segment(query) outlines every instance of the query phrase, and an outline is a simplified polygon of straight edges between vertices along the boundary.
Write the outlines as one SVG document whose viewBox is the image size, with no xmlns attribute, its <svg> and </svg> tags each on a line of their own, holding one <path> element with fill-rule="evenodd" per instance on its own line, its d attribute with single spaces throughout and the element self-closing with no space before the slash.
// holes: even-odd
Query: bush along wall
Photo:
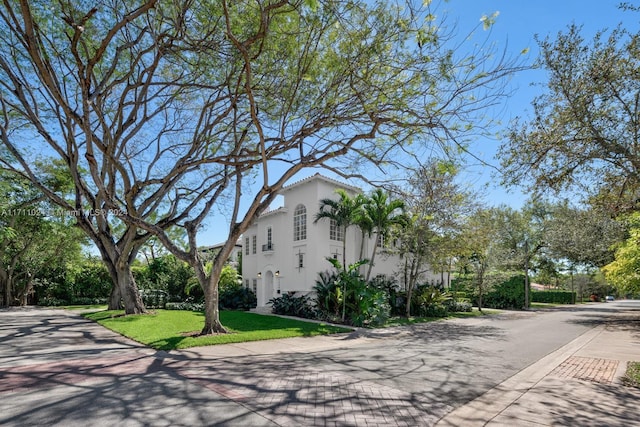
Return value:
<svg viewBox="0 0 640 427">
<path fill-rule="evenodd" d="M 483 307 L 501 309 L 523 309 L 525 300 L 524 293 L 524 284 L 525 280 L 524 275 L 512 276 L 509 280 L 507 280 L 497 285 L 488 293 L 483 297 Z"/>
<path fill-rule="evenodd" d="M 543 303 L 570 304 L 575 304 L 576 300 L 576 292 L 566 291 L 555 290 L 551 291 L 536 291 L 532 292 L 532 302 Z"/>
<path fill-rule="evenodd" d="M 276 314 L 300 317 L 313 319 L 317 317 L 317 313 L 311 300 L 307 296 L 303 295 L 298 296 L 291 294 L 284 294 L 279 297 L 270 299 L 268 303 L 272 305 L 272 312 Z"/>
</svg>

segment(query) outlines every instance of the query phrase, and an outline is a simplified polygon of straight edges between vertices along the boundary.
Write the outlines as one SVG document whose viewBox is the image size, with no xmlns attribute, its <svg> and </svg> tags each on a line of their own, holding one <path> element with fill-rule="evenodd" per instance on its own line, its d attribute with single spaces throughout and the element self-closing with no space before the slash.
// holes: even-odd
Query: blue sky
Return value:
<svg viewBox="0 0 640 427">
<path fill-rule="evenodd" d="M 451 17 L 458 17 L 460 28 L 470 27 L 478 22 L 479 17 L 498 11 L 499 15 L 495 24 L 491 30 L 491 38 L 514 55 L 526 48 L 530 49 L 529 62 L 534 61 L 539 52 L 535 39 L 536 35 L 542 39 L 549 35 L 553 40 L 559 31 L 565 31 L 568 25 L 573 23 L 583 26 L 583 37 L 589 41 L 597 31 L 616 27 L 621 22 L 628 28 L 637 28 L 640 15 L 633 12 L 624 12 L 618 8 L 619 0 L 545 0 L 529 1 L 507 0 L 452 0 L 441 4 Z M 544 87 L 532 84 L 546 82 L 546 73 L 542 70 L 527 70 L 514 76 L 511 82 L 514 93 L 506 102 L 501 120 L 505 125 L 516 116 L 527 117 L 531 110 L 531 102 L 535 96 L 542 93 Z M 496 185 L 497 179 L 490 174 L 490 168 L 478 165 L 470 168 L 466 173 L 466 179 L 478 186 L 488 184 L 486 201 L 493 206 L 503 203 L 519 208 L 528 197 L 517 189 L 506 189 Z M 480 140 L 473 147 L 474 153 L 490 164 L 498 166 L 494 156 L 500 143 L 496 140 Z M 640 4 L 637 0 L 630 3 Z"/>
<path fill-rule="evenodd" d="M 477 26 L 482 16 L 500 12 L 491 30 L 490 36 L 500 49 L 505 48 L 512 55 L 517 56 L 525 48 L 531 49 L 528 57 L 530 63 L 538 56 L 535 34 L 542 38 L 550 35 L 553 39 L 557 33 L 566 29 L 572 23 L 583 25 L 583 36 L 588 41 L 598 30 L 615 27 L 621 22 L 629 29 L 636 30 L 640 19 L 639 13 L 621 11 L 617 6 L 621 0 L 505 0 L 434 0 L 432 4 L 437 5 L 439 11 L 447 11 L 447 22 L 456 22 L 460 34 L 466 34 Z M 532 83 L 544 83 L 546 78 L 543 70 L 528 70 L 515 75 L 511 82 L 513 94 L 501 109 L 501 121 L 506 124 L 516 116 L 528 116 L 532 99 L 544 89 L 532 85 Z M 482 187 L 486 202 L 490 205 L 507 204 L 519 209 L 528 196 L 516 189 L 507 190 L 496 185 L 498 180 L 490 174 L 491 168 L 480 164 L 470 167 L 462 173 L 462 179 L 478 188 Z M 223 217 L 213 217 L 206 228 L 199 234 L 199 245 L 208 245 L 224 241 L 228 226 Z M 501 141 L 495 140 L 479 140 L 473 145 L 472 152 L 485 162 L 497 166 L 494 156 Z M 301 177 L 312 175 L 316 170 L 305 172 Z M 640 1 L 632 0 L 628 2 L 640 5 Z"/>
</svg>

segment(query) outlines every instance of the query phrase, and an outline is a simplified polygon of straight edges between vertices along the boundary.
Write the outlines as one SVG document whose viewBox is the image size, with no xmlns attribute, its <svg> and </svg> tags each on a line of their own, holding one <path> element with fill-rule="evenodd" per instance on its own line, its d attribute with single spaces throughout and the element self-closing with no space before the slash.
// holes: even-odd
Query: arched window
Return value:
<svg viewBox="0 0 640 427">
<path fill-rule="evenodd" d="M 306 207 L 301 204 L 296 206 L 294 213 L 293 220 L 294 224 L 294 241 L 305 240 L 307 236 L 306 221 Z"/>
</svg>

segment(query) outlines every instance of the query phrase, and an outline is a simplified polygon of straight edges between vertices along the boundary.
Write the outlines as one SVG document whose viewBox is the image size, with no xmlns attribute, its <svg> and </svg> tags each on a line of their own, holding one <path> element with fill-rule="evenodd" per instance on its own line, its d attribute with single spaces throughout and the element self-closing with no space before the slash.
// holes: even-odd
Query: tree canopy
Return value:
<svg viewBox="0 0 640 427">
<path fill-rule="evenodd" d="M 625 221 L 618 221 L 612 218 L 609 212 L 593 208 L 579 208 L 571 206 L 566 202 L 554 204 L 545 236 L 549 255 L 559 261 L 566 261 L 575 267 L 590 268 L 600 268 L 613 261 L 615 246 L 624 240 L 626 227 Z"/>
<path fill-rule="evenodd" d="M 581 27 L 572 24 L 565 32 L 561 32 L 554 38 L 537 39 L 541 52 L 538 65 L 548 73 L 546 92 L 534 99 L 532 117 L 520 117 L 512 123 L 507 139 L 500 149 L 500 156 L 504 170 L 504 180 L 510 184 L 528 184 L 530 188 L 539 191 L 551 189 L 556 191 L 569 190 L 595 202 L 618 210 L 635 209 L 640 195 L 640 152 L 638 142 L 640 138 L 640 105 L 638 101 L 640 92 L 640 32 L 633 32 L 620 26 L 610 31 L 600 31 L 590 40 L 584 40 Z"/>
<path fill-rule="evenodd" d="M 383 168 L 390 164 L 401 166 L 404 155 L 462 143 L 470 132 L 477 134 L 489 120 L 482 112 L 505 95 L 505 78 L 520 67 L 483 41 L 467 38 L 468 44 L 454 39 L 455 32 L 428 2 L 374 2 L 350 0 L 233 1 L 219 0 L 142 1 L 108 0 L 93 4 L 64 0 L 11 0 L 0 7 L 0 103 L 3 113 L 0 122 L 0 141 L 10 155 L 0 158 L 1 166 L 28 179 L 43 193 L 62 208 L 81 212 L 76 221 L 98 247 L 114 281 L 114 299 L 124 298 L 127 313 L 144 311 L 130 271 L 131 262 L 146 240 L 154 235 L 176 256 L 192 265 L 205 292 L 206 319 L 203 333 L 224 331 L 217 317 L 218 281 L 225 261 L 239 237 L 268 206 L 285 183 L 304 168 L 323 166 L 343 175 L 360 175 L 363 165 Z M 207 274 L 197 252 L 197 231 L 214 206 L 228 215 L 228 238 Z M 66 167 L 74 188 L 70 198 L 42 179 L 42 171 L 32 166 L 41 153 L 51 154 Z M 176 227 L 184 227 L 190 246 L 185 249 L 175 244 L 169 231 Z"/>
<path fill-rule="evenodd" d="M 629 235 L 627 239 L 616 246 L 615 260 L 603 267 L 606 280 L 617 289 L 620 294 L 625 296 L 636 297 L 640 292 L 640 246 L 638 243 L 640 240 L 640 214 L 635 212 L 628 217 L 629 227 Z"/>
<path fill-rule="evenodd" d="M 74 227 L 71 218 L 64 212 L 57 210 L 36 190 L 25 180 L 8 173 L 0 171 L 0 306 L 25 305 L 33 301 L 31 297 L 35 291 L 36 284 L 53 276 L 54 270 L 65 270 L 67 263 L 79 260 L 85 239 L 81 231 Z"/>
</svg>

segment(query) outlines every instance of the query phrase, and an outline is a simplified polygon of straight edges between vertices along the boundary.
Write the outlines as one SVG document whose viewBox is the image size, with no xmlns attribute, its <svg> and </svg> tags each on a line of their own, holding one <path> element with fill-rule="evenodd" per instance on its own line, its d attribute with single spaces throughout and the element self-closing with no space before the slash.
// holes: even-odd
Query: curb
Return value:
<svg viewBox="0 0 640 427">
<path fill-rule="evenodd" d="M 534 387 L 565 360 L 590 342 L 603 332 L 605 325 L 600 325 L 582 334 L 582 335 L 572 341 L 525 368 L 503 382 L 472 401 L 454 410 L 438 421 L 436 425 L 441 427 L 476 426 L 483 426 L 499 415 L 506 409 Z"/>
</svg>

